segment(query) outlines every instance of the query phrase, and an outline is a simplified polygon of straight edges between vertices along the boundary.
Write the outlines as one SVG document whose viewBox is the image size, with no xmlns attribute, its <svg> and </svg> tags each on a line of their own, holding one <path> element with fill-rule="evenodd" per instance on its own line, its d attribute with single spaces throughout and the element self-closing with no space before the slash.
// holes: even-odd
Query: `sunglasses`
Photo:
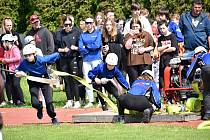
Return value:
<svg viewBox="0 0 210 140">
<path fill-rule="evenodd" d="M 71 24 L 64 24 L 64 27 L 69 27 L 67 26 L 71 27 L 73 25 Z"/>
<path fill-rule="evenodd" d="M 92 24 L 94 22 L 85 22 L 85 24 Z"/>
</svg>

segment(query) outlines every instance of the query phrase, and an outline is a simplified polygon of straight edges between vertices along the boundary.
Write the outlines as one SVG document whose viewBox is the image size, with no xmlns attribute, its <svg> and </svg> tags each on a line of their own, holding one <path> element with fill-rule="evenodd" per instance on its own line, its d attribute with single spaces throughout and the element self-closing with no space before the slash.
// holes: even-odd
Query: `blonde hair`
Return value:
<svg viewBox="0 0 210 140">
<path fill-rule="evenodd" d="M 13 23 L 12 18 L 8 16 L 4 17 L 4 19 L 2 21 L 2 22 L 1 31 L 2 29 L 1 34 L 2 34 L 6 33 L 5 26 L 5 21 L 7 20 L 11 20 L 12 24 Z"/>
<path fill-rule="evenodd" d="M 111 41 L 115 41 L 116 39 L 117 33 L 117 29 L 116 24 L 113 20 L 109 19 L 107 19 L 104 23 L 103 31 L 102 35 L 103 33 L 104 42 L 108 42 L 109 33 L 108 32 L 106 28 L 106 24 L 109 20 L 110 21 L 112 25 L 111 40 Z"/>
<path fill-rule="evenodd" d="M 149 80 L 154 82 L 154 81 L 153 77 L 146 73 L 145 73 L 141 75 L 136 79 L 141 80 Z"/>
</svg>

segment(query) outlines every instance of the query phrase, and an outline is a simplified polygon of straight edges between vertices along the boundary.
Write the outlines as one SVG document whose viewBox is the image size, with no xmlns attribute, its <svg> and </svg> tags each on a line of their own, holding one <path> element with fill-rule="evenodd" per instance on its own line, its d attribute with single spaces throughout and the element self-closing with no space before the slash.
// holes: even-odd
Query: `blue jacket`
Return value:
<svg viewBox="0 0 210 140">
<path fill-rule="evenodd" d="M 115 66 L 113 70 L 108 70 L 107 68 L 107 64 L 102 62 L 103 63 L 101 63 L 96 67 L 94 69 L 89 71 L 88 76 L 89 78 L 93 80 L 97 77 L 100 78 L 104 78 L 111 79 L 115 77 L 121 86 L 122 86 L 126 89 L 129 89 L 129 85 L 125 78 L 123 76 L 119 69 Z"/>
<path fill-rule="evenodd" d="M 179 43 L 180 42 L 184 42 L 184 36 L 183 36 L 178 24 L 173 21 L 171 21 L 168 26 L 168 30 L 176 35 L 177 42 Z"/>
<path fill-rule="evenodd" d="M 208 53 L 202 53 L 200 54 L 199 54 L 191 64 L 187 72 L 187 79 L 191 81 L 194 80 L 192 79 L 197 68 L 200 68 L 205 65 L 210 65 L 210 54 Z"/>
<path fill-rule="evenodd" d="M 35 59 L 36 59 L 34 63 L 31 63 L 29 62 L 25 59 L 24 59 L 16 70 L 21 71 L 23 71 L 28 74 L 32 76 L 41 77 L 49 78 L 48 77 L 48 75 L 46 67 L 46 63 L 50 63 L 55 62 L 58 58 L 59 60 L 60 56 L 59 53 L 54 53 L 49 55 L 48 55 L 41 57 L 43 56 L 36 56 Z"/>
<path fill-rule="evenodd" d="M 101 49 L 102 43 L 101 32 L 99 30 L 95 30 L 91 33 L 87 32 L 85 32 L 80 35 L 79 44 L 79 50 L 80 52 L 83 56 L 83 60 L 84 62 L 88 62 L 96 60 L 102 60 L 102 56 Z"/>
<path fill-rule="evenodd" d="M 200 21 L 197 26 L 198 27 L 194 27 L 194 26 L 192 23 L 192 17 L 190 12 L 188 12 L 181 15 L 180 20 L 179 26 L 184 36 L 184 42 L 186 50 L 190 50 L 193 51 L 196 47 L 201 46 L 205 47 L 208 51 L 209 50 L 208 45 L 208 36 L 210 36 L 210 21 L 205 13 L 200 13 L 200 15 L 196 18 Z"/>
<path fill-rule="evenodd" d="M 151 89 L 151 93 L 154 98 L 155 104 L 159 109 L 161 106 L 161 100 L 160 93 L 155 83 L 151 81 L 147 80 L 135 80 L 132 85 L 130 90 L 128 92 L 129 94 L 136 95 L 144 95 L 148 92 L 147 91 Z"/>
</svg>

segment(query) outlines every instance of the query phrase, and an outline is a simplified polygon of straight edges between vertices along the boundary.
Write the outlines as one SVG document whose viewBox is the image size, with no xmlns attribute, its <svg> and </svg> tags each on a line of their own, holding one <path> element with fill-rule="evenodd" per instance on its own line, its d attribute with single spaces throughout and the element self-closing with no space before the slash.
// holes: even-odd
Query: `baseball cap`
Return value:
<svg viewBox="0 0 210 140">
<path fill-rule="evenodd" d="M 32 23 L 32 24 L 38 21 L 39 21 L 39 17 L 36 15 L 31 15 L 30 18 L 30 23 Z"/>
</svg>

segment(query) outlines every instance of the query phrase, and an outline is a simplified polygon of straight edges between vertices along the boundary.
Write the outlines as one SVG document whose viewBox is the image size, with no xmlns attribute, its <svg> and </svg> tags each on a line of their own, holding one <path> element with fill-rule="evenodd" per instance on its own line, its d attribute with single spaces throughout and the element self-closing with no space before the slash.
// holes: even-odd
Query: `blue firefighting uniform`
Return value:
<svg viewBox="0 0 210 140">
<path fill-rule="evenodd" d="M 197 68 L 201 68 L 201 78 L 203 82 L 204 91 L 203 92 L 204 96 L 203 103 L 204 106 L 203 111 L 204 114 L 201 115 L 209 114 L 210 116 L 210 83 L 209 85 L 210 77 L 210 54 L 208 53 L 202 53 L 200 54 L 199 54 L 191 64 L 190 67 L 187 72 L 187 79 L 191 81 L 193 80 L 193 77 L 195 72 Z"/>
</svg>

